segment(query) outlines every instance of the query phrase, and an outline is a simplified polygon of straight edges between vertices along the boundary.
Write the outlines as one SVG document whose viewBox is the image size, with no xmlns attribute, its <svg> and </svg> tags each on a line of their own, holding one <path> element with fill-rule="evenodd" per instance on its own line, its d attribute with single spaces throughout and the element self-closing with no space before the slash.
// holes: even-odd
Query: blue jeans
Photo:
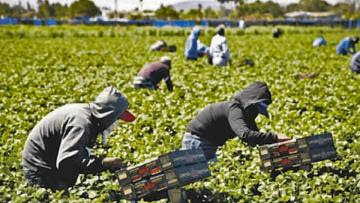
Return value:
<svg viewBox="0 0 360 203">
<path fill-rule="evenodd" d="M 186 132 L 183 138 L 182 143 L 182 149 L 202 149 L 204 152 L 205 156 L 208 161 L 217 161 L 216 153 L 218 146 L 217 146 L 213 144 L 209 141 L 205 139 L 192 134 L 188 132 Z"/>
</svg>

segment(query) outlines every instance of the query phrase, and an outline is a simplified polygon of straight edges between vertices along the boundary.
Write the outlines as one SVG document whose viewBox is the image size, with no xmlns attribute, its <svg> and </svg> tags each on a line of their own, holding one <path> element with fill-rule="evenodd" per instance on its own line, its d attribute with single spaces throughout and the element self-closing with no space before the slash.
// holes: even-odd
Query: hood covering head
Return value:
<svg viewBox="0 0 360 203">
<path fill-rule="evenodd" d="M 168 65 L 170 69 L 171 65 L 171 58 L 168 56 L 163 56 L 162 58 L 161 56 L 160 62 L 161 62 Z"/>
<path fill-rule="evenodd" d="M 192 35 L 196 37 L 197 39 L 199 36 L 201 31 L 200 27 L 196 26 L 194 27 L 193 28 L 191 34 Z"/>
<path fill-rule="evenodd" d="M 257 81 L 246 87 L 241 91 L 237 93 L 234 97 L 234 100 L 238 101 L 244 108 L 245 109 L 249 108 L 249 107 L 254 105 L 252 104 L 258 104 L 262 102 L 264 102 L 264 104 L 269 105 L 272 103 L 271 94 L 268 87 L 266 83 Z"/>
<path fill-rule="evenodd" d="M 216 31 L 216 33 L 222 36 L 226 35 L 225 34 L 225 26 L 223 24 L 219 24 L 221 25 L 217 26 Z"/>
<path fill-rule="evenodd" d="M 107 87 L 98 95 L 93 103 L 90 103 L 90 109 L 93 116 L 98 120 L 101 130 L 105 130 L 115 122 L 119 118 L 126 121 L 132 121 L 135 117 L 132 119 L 121 118 L 125 115 L 133 114 L 127 111 L 128 106 L 128 102 L 127 98 L 114 87 Z"/>
</svg>

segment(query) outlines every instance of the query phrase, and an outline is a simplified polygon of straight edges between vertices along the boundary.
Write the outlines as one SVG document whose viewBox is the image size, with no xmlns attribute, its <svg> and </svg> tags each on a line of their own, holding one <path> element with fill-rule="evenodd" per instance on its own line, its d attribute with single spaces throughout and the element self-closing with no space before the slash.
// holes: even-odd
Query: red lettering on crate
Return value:
<svg viewBox="0 0 360 203">
<path fill-rule="evenodd" d="M 282 165 L 285 166 L 289 165 L 291 162 L 289 159 L 283 159 L 281 162 Z"/>
<path fill-rule="evenodd" d="M 150 181 L 145 184 L 145 188 L 149 191 L 153 189 L 155 186 L 156 185 L 152 182 Z"/>
</svg>

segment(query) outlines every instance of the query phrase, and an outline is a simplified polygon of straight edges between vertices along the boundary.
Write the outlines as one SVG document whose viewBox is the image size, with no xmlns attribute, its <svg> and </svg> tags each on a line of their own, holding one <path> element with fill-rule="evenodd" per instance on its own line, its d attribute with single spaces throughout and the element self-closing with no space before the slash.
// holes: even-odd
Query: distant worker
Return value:
<svg viewBox="0 0 360 203">
<path fill-rule="evenodd" d="M 175 52 L 176 50 L 176 46 L 174 45 L 168 45 L 164 40 L 160 40 L 156 42 L 150 46 L 150 51 L 160 51 L 171 52 Z"/>
<path fill-rule="evenodd" d="M 158 62 L 154 62 L 144 65 L 143 67 L 134 79 L 133 82 L 134 88 L 138 89 L 141 88 L 146 88 L 154 90 L 158 88 L 158 83 L 163 79 L 165 80 L 167 87 L 169 91 L 173 91 L 173 86 L 170 75 L 171 64 L 171 60 L 168 56 L 164 56 Z"/>
<path fill-rule="evenodd" d="M 357 52 L 356 54 L 352 56 L 350 63 L 350 69 L 355 73 L 356 73 L 360 74 L 360 52 Z"/>
<path fill-rule="evenodd" d="M 356 53 L 356 49 L 355 45 L 358 43 L 359 39 L 359 37 L 347 37 L 343 39 L 342 39 L 338 45 L 337 44 L 336 50 L 337 54 L 343 55 L 347 55 L 348 53 L 352 54 Z"/>
<path fill-rule="evenodd" d="M 212 38 L 210 46 L 210 55 L 212 64 L 216 66 L 226 66 L 230 61 L 230 53 L 225 35 L 225 26 L 223 25 L 219 25 L 216 30 L 216 35 Z"/>
<path fill-rule="evenodd" d="M 191 60 L 197 60 L 198 56 L 199 58 L 198 51 L 198 39 L 201 31 L 200 28 L 201 27 L 195 26 L 192 30 L 186 41 L 184 54 L 186 58 L 186 59 Z"/>
<path fill-rule="evenodd" d="M 237 137 L 251 146 L 269 144 L 289 140 L 289 138 L 283 135 L 270 132 L 260 132 L 256 124 L 255 120 L 259 113 L 269 118 L 269 114 L 267 108 L 272 102 L 271 94 L 266 84 L 262 82 L 255 82 L 246 87 L 241 91 L 235 94 L 234 98 L 229 101 L 214 103 L 207 106 L 189 123 L 182 141 L 182 149 L 201 149 L 204 151 L 205 155 L 208 160 L 216 160 L 216 152 L 219 146 L 221 146 L 225 144 L 227 140 Z"/>
<path fill-rule="evenodd" d="M 325 46 L 327 42 L 326 41 L 323 36 L 319 36 L 321 37 L 317 37 L 313 42 L 312 46 L 314 47 L 318 47 Z"/>
<path fill-rule="evenodd" d="M 283 33 L 281 29 L 277 27 L 275 28 L 274 28 L 272 32 L 273 38 L 279 38 Z"/>
</svg>

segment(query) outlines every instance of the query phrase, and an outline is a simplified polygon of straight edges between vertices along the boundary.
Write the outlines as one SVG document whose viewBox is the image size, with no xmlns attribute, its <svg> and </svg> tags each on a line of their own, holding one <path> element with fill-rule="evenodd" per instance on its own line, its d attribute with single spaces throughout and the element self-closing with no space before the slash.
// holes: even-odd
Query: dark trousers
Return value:
<svg viewBox="0 0 360 203">
<path fill-rule="evenodd" d="M 74 184 L 70 183 L 64 180 L 62 176 L 55 171 L 49 171 L 45 170 L 37 171 L 33 171 L 26 169 L 24 169 L 24 174 L 27 179 L 29 184 L 32 186 L 38 186 L 49 189 L 56 190 L 66 190 Z"/>
</svg>

